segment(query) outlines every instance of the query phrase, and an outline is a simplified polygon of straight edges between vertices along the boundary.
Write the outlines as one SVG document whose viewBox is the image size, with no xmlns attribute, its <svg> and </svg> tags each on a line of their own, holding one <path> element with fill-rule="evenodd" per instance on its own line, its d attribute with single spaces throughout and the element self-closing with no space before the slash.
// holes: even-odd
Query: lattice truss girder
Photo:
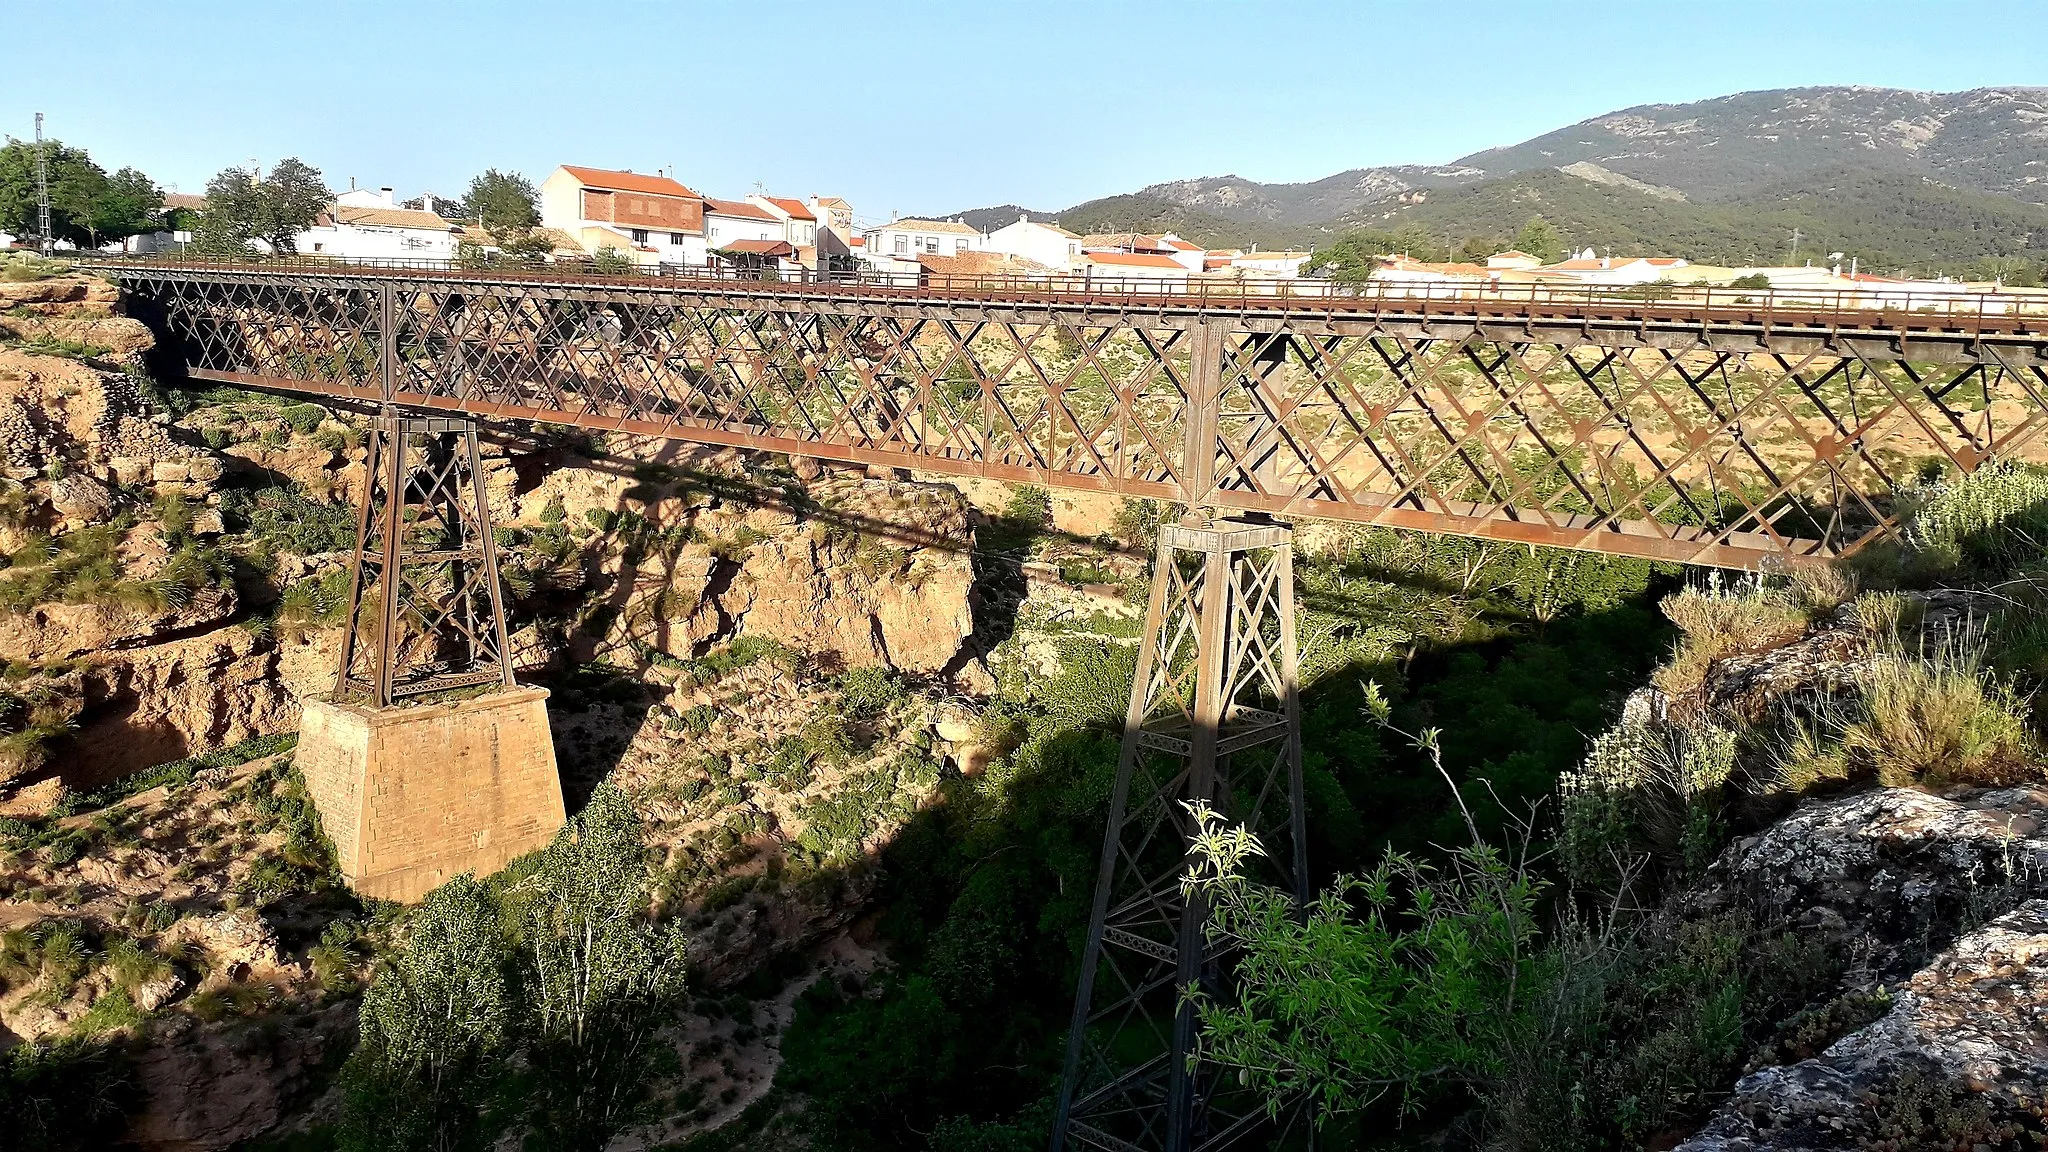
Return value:
<svg viewBox="0 0 2048 1152">
<path fill-rule="evenodd" d="M 1056 1146 L 1120 1149 L 1220 1149 L 1261 1126 L 1266 1116 L 1258 1100 L 1232 1090 L 1235 1081 L 1207 1065 L 1188 1070 L 1195 1021 L 1176 993 L 1192 983 L 1227 999 L 1230 956 L 1204 932 L 1207 911 L 1182 893 L 1193 823 L 1188 804 L 1205 801 L 1228 821 L 1257 831 L 1267 850 L 1258 879 L 1305 895 L 1290 533 L 1282 527 L 1229 524 L 1200 529 L 1170 526 L 1163 532 L 1104 844 L 1056 1129 Z"/>
<path fill-rule="evenodd" d="M 2030 458 L 2048 413 L 2048 359 L 2010 344 L 1980 343 L 1953 365 L 1873 356 L 1851 341 L 1828 352 L 1812 339 L 1741 352 L 1592 343 L 1433 338 L 1359 319 L 1291 315 L 1267 331 L 1227 330 L 1213 363 L 1196 356 L 1189 318 L 1088 308 L 1022 310 L 961 303 L 863 304 L 410 280 L 377 282 L 190 277 L 144 283 L 194 370 L 485 414 L 542 419 L 1110 491 L 1277 514 L 1322 516 L 1701 562 L 1753 563 L 1766 557 L 1850 552 L 1891 528 L 1897 492 L 1930 462 L 1967 471 L 1992 458 Z M 1190 467 L 1185 444 L 1190 395 L 1215 396 L 1214 468 Z"/>
<path fill-rule="evenodd" d="M 367 441 L 366 483 L 358 514 L 358 538 L 335 696 L 382 706 L 429 692 L 494 684 L 510 688 L 513 682 L 495 540 L 480 479 L 481 463 L 474 425 L 466 420 L 385 416 L 372 420 Z"/>
</svg>

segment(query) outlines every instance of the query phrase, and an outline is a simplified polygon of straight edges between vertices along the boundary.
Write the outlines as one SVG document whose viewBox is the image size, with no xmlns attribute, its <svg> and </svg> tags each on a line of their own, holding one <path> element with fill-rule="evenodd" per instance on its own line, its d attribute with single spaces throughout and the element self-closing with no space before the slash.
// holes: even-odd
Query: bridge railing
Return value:
<svg viewBox="0 0 2048 1152">
<path fill-rule="evenodd" d="M 117 275 L 122 267 L 197 272 L 265 272 L 317 275 L 384 275 L 579 283 L 656 283 L 770 291 L 797 289 L 809 292 L 1065 302 L 1122 302 L 1198 308 L 1439 313 L 1570 314 L 1625 308 L 1634 313 L 1710 314 L 1768 324 L 1781 317 L 1793 323 L 1821 314 L 1879 314 L 1903 324 L 2031 326 L 2030 318 L 2048 319 L 2048 290 L 1979 290 L 1959 286 L 1882 282 L 1845 289 L 1760 288 L 1654 283 L 1627 285 L 1573 283 L 1380 280 L 1357 282 L 1318 277 L 1276 278 L 1221 276 L 1211 273 L 1147 276 L 977 274 L 750 268 L 665 264 L 613 268 L 591 259 L 519 260 L 351 259 L 312 255 L 245 257 L 112 257 L 93 262 Z"/>
</svg>

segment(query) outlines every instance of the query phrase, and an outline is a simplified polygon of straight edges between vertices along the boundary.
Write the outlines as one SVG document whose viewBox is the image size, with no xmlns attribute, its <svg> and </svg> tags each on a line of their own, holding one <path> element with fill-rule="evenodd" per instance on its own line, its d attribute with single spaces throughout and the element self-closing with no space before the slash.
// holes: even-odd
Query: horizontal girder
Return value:
<svg viewBox="0 0 2048 1152">
<path fill-rule="evenodd" d="M 531 420 L 1295 517 L 1308 516 L 1730 567 L 1847 553 L 1892 529 L 1894 496 L 1931 466 L 1966 472 L 1992 459 L 2030 459 L 2048 407 L 2048 330 L 2024 309 L 1964 316 L 1621 300 L 1556 302 L 1370 298 L 1213 301 L 721 281 L 664 283 L 564 277 L 122 266 L 130 303 L 193 378 L 495 419 Z"/>
</svg>

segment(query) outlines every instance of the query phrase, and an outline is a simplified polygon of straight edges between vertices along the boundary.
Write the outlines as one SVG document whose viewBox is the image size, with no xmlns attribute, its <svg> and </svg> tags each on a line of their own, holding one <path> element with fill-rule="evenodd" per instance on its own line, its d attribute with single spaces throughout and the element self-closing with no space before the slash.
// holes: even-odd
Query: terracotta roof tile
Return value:
<svg viewBox="0 0 2048 1152">
<path fill-rule="evenodd" d="M 778 218 L 768 211 L 753 204 L 742 201 L 728 201 L 706 197 L 704 200 L 706 212 L 727 216 L 760 220 L 779 223 Z"/>
<path fill-rule="evenodd" d="M 795 255 L 795 248 L 786 241 L 749 239 L 736 241 L 721 246 L 719 250 L 724 251 L 782 257 Z"/>
<path fill-rule="evenodd" d="M 794 219 L 815 221 L 816 217 L 801 201 L 789 198 L 770 197 L 762 197 L 789 214 Z"/>
<path fill-rule="evenodd" d="M 669 178 L 621 171 L 606 170 L 562 164 L 562 169 L 587 186 L 605 189 L 692 198 L 698 198 L 697 193 Z"/>
<path fill-rule="evenodd" d="M 1087 259 L 1094 263 L 1113 266 L 1169 268 L 1186 270 L 1175 258 L 1161 254 L 1143 253 L 1102 252 L 1087 254 Z"/>
<path fill-rule="evenodd" d="M 902 218 L 883 225 L 879 225 L 869 231 L 892 229 L 920 232 L 931 232 L 979 235 L 978 231 L 971 227 L 954 221 L 941 221 L 918 218 Z"/>
</svg>

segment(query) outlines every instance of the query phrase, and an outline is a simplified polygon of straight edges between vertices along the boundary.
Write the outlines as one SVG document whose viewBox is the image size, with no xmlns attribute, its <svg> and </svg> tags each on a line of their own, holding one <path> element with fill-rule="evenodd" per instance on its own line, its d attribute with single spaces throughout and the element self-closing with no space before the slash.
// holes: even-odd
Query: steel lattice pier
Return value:
<svg viewBox="0 0 2048 1152">
<path fill-rule="evenodd" d="M 1195 802 L 1262 835 L 1273 875 L 1261 877 L 1307 899 L 1291 531 L 1282 525 L 1231 523 L 1163 528 L 1109 814 L 1054 1129 L 1053 1147 L 1182 1151 L 1223 1148 L 1268 1124 L 1263 1102 L 1239 1091 L 1211 1065 L 1189 1066 L 1197 1020 L 1179 990 L 1199 986 L 1215 996 L 1229 997 L 1229 956 L 1205 936 L 1206 909 L 1182 891 Z"/>
</svg>

